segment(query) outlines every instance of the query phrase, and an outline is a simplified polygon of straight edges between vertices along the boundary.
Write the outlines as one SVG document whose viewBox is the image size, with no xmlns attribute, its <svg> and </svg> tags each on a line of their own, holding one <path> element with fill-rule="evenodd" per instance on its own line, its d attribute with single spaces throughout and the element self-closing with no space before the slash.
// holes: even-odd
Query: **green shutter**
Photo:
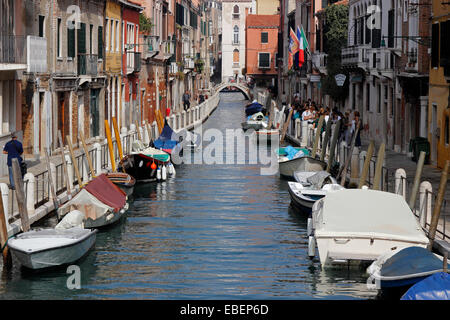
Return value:
<svg viewBox="0 0 450 320">
<path fill-rule="evenodd" d="M 75 56 L 75 29 L 73 28 L 68 28 L 67 30 L 68 48 L 68 57 L 74 58 Z"/>
<path fill-rule="evenodd" d="M 80 23 L 80 29 L 77 30 L 78 42 L 78 54 L 85 54 L 86 52 L 86 26 L 84 23 Z"/>
<path fill-rule="evenodd" d="M 103 28 L 104 27 L 100 26 L 98 28 L 98 57 L 99 59 L 103 59 Z"/>
</svg>

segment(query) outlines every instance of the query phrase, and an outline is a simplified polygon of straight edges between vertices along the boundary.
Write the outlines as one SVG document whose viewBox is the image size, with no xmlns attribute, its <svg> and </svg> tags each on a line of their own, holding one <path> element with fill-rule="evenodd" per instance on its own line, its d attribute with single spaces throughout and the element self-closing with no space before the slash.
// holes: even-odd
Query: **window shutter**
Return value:
<svg viewBox="0 0 450 320">
<path fill-rule="evenodd" d="M 388 37 L 389 35 L 388 42 L 388 46 L 389 48 L 393 48 L 394 46 L 394 21 L 395 23 L 394 9 L 393 9 L 388 12 Z"/>
<path fill-rule="evenodd" d="M 68 28 L 67 30 L 68 48 L 68 57 L 74 58 L 75 56 L 75 30 L 73 27 L 72 29 Z"/>
<path fill-rule="evenodd" d="M 369 15 L 367 15 L 365 19 L 365 44 L 370 44 L 371 40 L 371 31 L 368 27 L 367 25 L 369 17 L 371 16 Z"/>
<path fill-rule="evenodd" d="M 100 26 L 98 28 L 98 57 L 99 59 L 103 59 L 103 28 L 104 27 Z"/>
<path fill-rule="evenodd" d="M 444 22 L 441 22 L 440 39 L 440 65 L 444 67 L 450 67 L 450 48 L 449 39 L 450 33 L 449 35 L 450 29 L 450 20 L 448 20 Z"/>
<path fill-rule="evenodd" d="M 436 23 L 432 25 L 432 39 L 431 58 L 431 66 L 434 67 L 438 67 L 439 63 L 439 23 Z"/>
<path fill-rule="evenodd" d="M 84 23 L 80 23 L 80 30 L 79 28 L 77 33 L 78 39 L 78 53 L 81 54 L 85 54 L 86 52 L 86 26 Z"/>
</svg>

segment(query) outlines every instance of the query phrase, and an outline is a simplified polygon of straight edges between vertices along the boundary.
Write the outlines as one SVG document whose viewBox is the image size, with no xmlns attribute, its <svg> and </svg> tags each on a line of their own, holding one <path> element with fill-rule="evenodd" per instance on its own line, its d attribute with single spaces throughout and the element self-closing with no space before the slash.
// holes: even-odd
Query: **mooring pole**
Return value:
<svg viewBox="0 0 450 320">
<path fill-rule="evenodd" d="M 426 153 L 423 151 L 421 151 L 419 156 L 419 160 L 418 160 L 414 182 L 411 192 L 409 203 L 409 208 L 410 206 L 411 210 L 413 209 L 416 201 L 417 194 L 419 190 L 420 181 L 424 164 L 425 160 Z"/>
<path fill-rule="evenodd" d="M 380 183 L 381 181 L 382 169 L 385 153 L 385 143 L 383 142 L 380 147 L 377 157 L 376 167 L 375 172 L 374 179 L 373 190 L 380 190 L 381 188 Z"/>
<path fill-rule="evenodd" d="M 324 116 L 322 114 L 319 119 L 318 126 L 316 130 L 315 139 L 311 155 L 312 158 L 315 158 L 318 147 L 319 142 L 323 125 L 324 120 Z"/>
<path fill-rule="evenodd" d="M 442 171 L 438 194 L 436 200 L 432 217 L 429 232 L 429 236 L 430 242 L 427 249 L 432 250 L 433 244 L 435 238 L 437 227 L 439 220 L 441 208 L 447 183 L 448 171 L 450 164 L 450 160 L 446 160 L 445 166 L 443 171 Z"/>
<path fill-rule="evenodd" d="M 140 129 L 138 128 L 140 128 L 137 120 L 135 120 L 135 124 L 137 133 L 138 139 L 139 140 L 142 142 L 143 142 L 142 137 L 140 131 Z"/>
<path fill-rule="evenodd" d="M 7 226 L 6 220 L 7 218 L 4 211 L 3 201 L 3 197 L 1 195 L 0 198 L 0 248 L 4 248 L 2 247 L 5 246 L 2 253 L 3 259 L 3 265 L 6 269 L 10 269 L 12 265 L 12 260 L 10 252 L 6 244 L 8 239 L 8 235 Z"/>
<path fill-rule="evenodd" d="M 108 145 L 111 162 L 112 168 L 112 172 L 116 172 L 116 168 L 115 159 L 114 153 L 113 146 L 109 124 L 107 119 L 104 120 L 105 124 L 105 128 Z"/>
<path fill-rule="evenodd" d="M 342 119 L 341 119 L 337 121 L 333 134 L 331 142 L 330 151 L 328 162 L 328 165 L 326 171 L 329 172 L 330 172 L 331 168 L 332 167 L 335 155 L 335 150 L 337 142 L 339 135 Z"/>
<path fill-rule="evenodd" d="M 48 175 L 48 179 L 50 186 L 50 191 L 52 195 L 55 210 L 58 210 L 59 205 L 58 204 L 56 192 L 56 190 L 52 175 L 52 171 L 51 169 L 49 156 L 47 148 L 44 148 L 45 155 L 47 164 Z"/>
<path fill-rule="evenodd" d="M 77 177 L 78 183 L 80 190 L 82 187 L 82 181 L 78 166 L 78 164 L 76 160 L 72 143 L 69 135 L 66 136 L 66 141 L 68 145 L 70 154 L 73 164 L 74 169 Z"/>
<path fill-rule="evenodd" d="M 80 139 L 81 139 L 83 148 L 88 162 L 89 168 L 91 173 L 92 179 L 95 178 L 95 172 L 93 166 L 92 161 L 90 157 L 89 151 L 85 142 L 84 135 L 82 131 L 79 131 Z"/>
<path fill-rule="evenodd" d="M 356 142 L 356 138 L 358 134 L 360 127 L 360 121 L 358 121 L 351 143 L 348 155 L 342 170 L 341 173 L 341 186 L 344 186 L 345 184 L 346 179 L 347 171 L 348 166 L 352 158 L 353 152 L 354 147 Z"/>
<path fill-rule="evenodd" d="M 325 135 L 323 140 L 321 153 L 320 160 L 323 161 L 324 161 L 326 153 L 327 146 L 328 144 L 329 138 L 331 134 L 332 121 L 333 120 L 329 119 L 326 126 Z"/>
<path fill-rule="evenodd" d="M 22 175 L 19 163 L 17 158 L 13 158 L 12 161 L 13 179 L 14 181 L 17 200 L 20 217 L 21 218 L 22 232 L 26 232 L 30 230 L 30 226 L 27 209 L 26 205 L 24 188 L 23 183 Z M 49 178 L 51 174 L 49 169 Z"/>
<path fill-rule="evenodd" d="M 282 131 L 281 137 L 280 139 L 280 143 L 283 143 L 291 120 L 292 115 L 294 111 L 294 109 L 292 108 L 289 113 L 286 122 L 284 124 Z"/>
<path fill-rule="evenodd" d="M 62 140 L 61 132 L 62 131 L 58 130 L 58 138 L 61 151 L 62 162 L 66 183 L 67 194 L 70 200 L 72 195 L 71 192 L 71 187 L 69 177 L 68 170 L 65 158 L 64 150 L 64 146 Z"/>
<path fill-rule="evenodd" d="M 361 189 L 365 184 L 368 174 L 370 166 L 370 164 L 374 151 L 374 141 L 371 141 L 369 145 L 368 149 L 364 163 L 363 168 L 359 182 L 358 187 L 358 189 Z"/>
<path fill-rule="evenodd" d="M 119 131 L 115 116 L 112 118 L 114 131 L 115 132 L 115 136 L 117 144 L 119 155 L 120 158 L 119 161 L 122 161 L 123 157 L 124 157 L 123 152 L 121 140 Z M 109 126 L 108 129 L 109 131 Z"/>
</svg>

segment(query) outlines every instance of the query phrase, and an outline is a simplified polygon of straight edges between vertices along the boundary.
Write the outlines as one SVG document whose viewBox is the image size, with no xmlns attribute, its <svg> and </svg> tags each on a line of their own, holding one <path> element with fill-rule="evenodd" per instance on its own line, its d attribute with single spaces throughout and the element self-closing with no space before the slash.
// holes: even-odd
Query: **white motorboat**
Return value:
<svg viewBox="0 0 450 320">
<path fill-rule="evenodd" d="M 318 159 L 313 158 L 309 156 L 301 156 L 303 157 L 295 158 L 290 160 L 286 157 L 279 157 L 278 161 L 280 174 L 283 178 L 290 179 L 294 179 L 294 173 L 298 171 L 305 172 L 315 172 L 322 171 L 326 169 L 327 165 L 326 163 Z"/>
<path fill-rule="evenodd" d="M 312 212 L 311 228 L 308 228 L 309 240 L 309 257 L 315 256 L 316 243 L 322 267 L 366 265 L 371 263 L 384 253 L 393 249 L 412 246 L 426 247 L 429 241 L 405 200 L 399 195 L 391 193 L 366 189 L 346 189 L 330 193 L 313 205 Z"/>
<path fill-rule="evenodd" d="M 69 264 L 73 263 L 83 257 L 95 243 L 97 230 L 90 230 L 78 227 L 67 229 L 50 229 L 32 230 L 18 235 L 12 238 L 8 241 L 8 245 L 12 253 L 19 261 L 24 266 L 31 269 L 39 269 Z"/>
<path fill-rule="evenodd" d="M 241 124 L 244 131 L 251 129 L 256 130 L 265 129 L 268 127 L 268 123 L 266 118 L 263 113 L 259 112 L 255 114 L 254 114 L 247 119 L 246 121 Z"/>
<path fill-rule="evenodd" d="M 293 204 L 305 213 L 310 213 L 315 202 L 321 199 L 331 192 L 344 189 L 345 188 L 337 183 L 336 179 L 331 176 L 331 174 L 325 171 L 321 171 L 317 172 L 297 172 L 293 174 L 297 182 L 288 182 L 289 191 Z"/>
</svg>

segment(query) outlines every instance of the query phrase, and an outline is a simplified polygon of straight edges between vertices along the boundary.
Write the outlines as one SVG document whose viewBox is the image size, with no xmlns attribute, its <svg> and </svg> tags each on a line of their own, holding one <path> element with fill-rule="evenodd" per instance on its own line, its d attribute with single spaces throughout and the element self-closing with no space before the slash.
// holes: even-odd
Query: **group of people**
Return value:
<svg viewBox="0 0 450 320">
<path fill-rule="evenodd" d="M 190 108 L 191 100 L 191 96 L 189 90 L 186 90 L 182 97 L 183 107 L 184 111 L 186 111 Z M 198 100 L 198 104 L 200 104 L 204 102 L 208 97 L 206 94 L 205 96 L 201 90 L 198 96 L 199 97 L 194 100 Z"/>
<path fill-rule="evenodd" d="M 318 123 L 321 116 L 324 116 L 324 122 L 322 128 L 322 132 L 324 132 L 328 121 L 332 121 L 334 123 L 342 119 L 339 136 L 339 142 L 344 141 L 350 146 L 353 135 L 356 130 L 357 124 L 361 121 L 359 112 L 357 111 L 349 112 L 351 111 L 340 112 L 336 107 L 331 110 L 327 107 L 317 104 L 309 99 L 301 104 L 299 96 L 294 96 L 295 101 L 292 106 L 294 110 L 292 118 L 293 123 L 297 118 L 302 121 L 306 121 L 314 126 L 314 128 L 318 126 Z M 355 147 L 360 147 L 361 145 L 360 131 L 358 131 L 355 142 Z M 286 113 L 291 111 L 286 109 Z"/>
</svg>

